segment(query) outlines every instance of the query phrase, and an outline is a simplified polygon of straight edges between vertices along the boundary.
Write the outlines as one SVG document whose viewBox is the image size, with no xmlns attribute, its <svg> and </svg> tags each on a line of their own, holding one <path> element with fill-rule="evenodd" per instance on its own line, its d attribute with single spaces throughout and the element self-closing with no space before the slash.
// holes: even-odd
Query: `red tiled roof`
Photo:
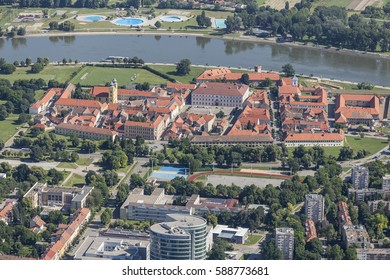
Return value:
<svg viewBox="0 0 390 280">
<path fill-rule="evenodd" d="M 60 98 L 56 103 L 56 105 L 64 106 L 77 107 L 84 107 L 97 108 L 101 109 L 103 106 L 99 101 L 93 100 L 72 99 L 65 98 Z"/>
<path fill-rule="evenodd" d="M 62 89 L 60 88 L 50 88 L 41 99 L 30 106 L 30 108 L 37 109 L 43 105 L 48 103 L 57 93 L 62 91 Z"/>
<path fill-rule="evenodd" d="M 239 96 L 243 96 L 245 93 L 249 88 L 247 85 L 241 84 L 218 83 L 209 82 L 206 82 L 201 84 L 198 88 L 194 90 L 192 94 L 213 95 Z"/>
<path fill-rule="evenodd" d="M 315 142 L 322 141 L 343 141 L 344 139 L 344 134 L 342 133 L 293 133 L 288 135 L 287 135 L 284 141 L 286 142 L 305 141 Z"/>
<path fill-rule="evenodd" d="M 149 122 L 141 122 L 129 121 L 129 120 L 125 122 L 125 128 L 126 126 L 139 127 L 143 127 L 156 128 L 163 120 L 163 118 L 160 114 L 153 122 L 147 121 Z"/>
<path fill-rule="evenodd" d="M 279 93 L 280 95 L 287 94 L 293 94 L 291 95 L 297 94 L 301 94 L 300 88 L 289 85 L 285 85 L 283 86 L 279 86 Z"/>
<path fill-rule="evenodd" d="M 166 89 L 167 88 L 174 88 L 178 90 L 187 89 L 188 89 L 192 90 L 196 88 L 196 85 L 194 84 L 188 84 L 172 83 L 167 83 Z"/>
</svg>

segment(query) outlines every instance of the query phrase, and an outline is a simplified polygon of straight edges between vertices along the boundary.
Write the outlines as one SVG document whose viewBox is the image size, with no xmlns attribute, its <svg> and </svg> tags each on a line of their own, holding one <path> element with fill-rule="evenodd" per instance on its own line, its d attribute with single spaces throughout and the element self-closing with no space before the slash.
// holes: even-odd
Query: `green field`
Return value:
<svg viewBox="0 0 390 280">
<path fill-rule="evenodd" d="M 370 138 L 367 137 L 361 138 L 358 136 L 346 136 L 345 139 L 345 146 L 350 146 L 355 152 L 356 153 L 359 151 L 364 149 L 368 151 L 370 156 L 378 152 L 384 148 L 388 145 L 389 145 L 388 141 L 384 139 Z M 341 147 L 323 147 L 326 156 L 333 156 L 336 158 L 338 158 Z M 288 149 L 291 154 L 294 149 L 295 148 L 293 148 L 288 148 Z"/>
<path fill-rule="evenodd" d="M 7 140 L 17 132 L 17 128 L 21 126 L 17 124 L 16 125 L 15 120 L 17 120 L 18 116 L 17 114 L 10 114 L 8 118 L 6 120 L 2 121 L 0 121 L 0 132 L 1 130 L 0 137 L 0 141 L 6 142 Z"/>
<path fill-rule="evenodd" d="M 58 168 L 76 169 L 78 167 L 77 164 L 69 162 L 62 162 L 58 164 L 57 167 Z"/>
<path fill-rule="evenodd" d="M 76 163 L 79 165 L 85 166 L 89 166 L 93 161 L 93 159 L 91 158 L 79 158 Z"/>
<path fill-rule="evenodd" d="M 70 178 L 63 184 L 66 186 L 81 185 L 85 184 L 85 177 L 77 174 L 72 174 Z"/>
<path fill-rule="evenodd" d="M 71 77 L 72 73 L 78 71 L 82 67 L 79 65 L 70 65 L 66 66 L 54 65 L 47 65 L 40 73 L 34 74 L 29 73 L 31 67 L 18 67 L 16 71 L 12 74 L 8 75 L 0 75 L 0 79 L 4 79 L 9 80 L 12 84 L 15 80 L 22 79 L 37 79 L 42 78 L 47 82 L 52 79 L 60 82 L 64 82 L 68 81 Z"/>
<path fill-rule="evenodd" d="M 257 243 L 263 238 L 265 237 L 262 235 L 249 235 L 244 245 L 253 245 Z"/>
<path fill-rule="evenodd" d="M 105 85 L 106 83 L 111 81 L 115 78 L 118 82 L 118 86 L 132 85 L 132 84 L 148 82 L 152 85 L 156 85 L 165 84 L 166 80 L 148 71 L 143 69 L 123 68 L 109 68 L 86 66 L 70 81 L 75 84 L 79 83 L 82 85 Z"/>
<path fill-rule="evenodd" d="M 195 78 L 199 76 L 205 69 L 206 68 L 200 67 L 193 67 L 192 65 L 190 73 L 188 75 L 182 76 L 176 74 L 176 66 L 172 65 L 150 65 L 150 67 L 173 78 L 178 82 L 183 83 L 189 83 Z"/>
</svg>

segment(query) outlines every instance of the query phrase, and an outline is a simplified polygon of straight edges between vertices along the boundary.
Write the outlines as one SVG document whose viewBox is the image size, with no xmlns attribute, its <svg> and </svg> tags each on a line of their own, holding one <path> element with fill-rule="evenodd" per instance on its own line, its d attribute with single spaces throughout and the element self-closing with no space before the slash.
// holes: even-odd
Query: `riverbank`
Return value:
<svg viewBox="0 0 390 280">
<path fill-rule="evenodd" d="M 192 37 L 197 37 L 235 41 L 264 43 L 273 45 L 277 45 L 300 48 L 317 50 L 325 52 L 344 54 L 359 57 L 367 57 L 374 58 L 378 60 L 383 60 L 390 61 L 390 55 L 387 55 L 379 53 L 373 53 L 347 49 L 343 49 L 321 45 L 316 45 L 298 42 L 276 42 L 277 37 L 267 38 L 262 38 L 242 35 L 238 36 L 220 35 L 213 35 L 202 33 L 163 31 L 138 31 L 102 31 L 90 32 L 92 31 L 84 32 L 69 32 L 65 33 L 59 32 L 53 32 L 34 34 L 27 34 L 24 36 L 18 38 L 29 37 L 40 37 L 85 36 L 105 35 L 132 36 L 161 36 Z"/>
</svg>

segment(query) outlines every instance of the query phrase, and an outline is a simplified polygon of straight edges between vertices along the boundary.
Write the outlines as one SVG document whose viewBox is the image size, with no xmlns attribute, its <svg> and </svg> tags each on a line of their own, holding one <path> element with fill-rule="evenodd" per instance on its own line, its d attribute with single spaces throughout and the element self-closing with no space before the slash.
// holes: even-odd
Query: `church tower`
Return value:
<svg viewBox="0 0 390 280">
<path fill-rule="evenodd" d="M 109 103 L 118 103 L 118 87 L 116 79 L 114 78 L 111 83 L 109 89 Z"/>
</svg>

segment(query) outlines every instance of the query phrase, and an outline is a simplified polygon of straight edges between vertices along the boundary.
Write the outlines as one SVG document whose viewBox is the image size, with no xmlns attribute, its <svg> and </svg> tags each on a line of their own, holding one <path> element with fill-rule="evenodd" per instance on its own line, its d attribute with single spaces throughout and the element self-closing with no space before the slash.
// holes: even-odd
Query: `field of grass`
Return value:
<svg viewBox="0 0 390 280">
<path fill-rule="evenodd" d="M 18 115 L 14 114 L 10 114 L 8 118 L 6 120 L 0 121 L 0 132 L 1 130 L 0 137 L 0 141 L 6 142 L 7 140 L 17 132 L 17 127 L 20 127 L 20 125 L 16 124 L 15 121 L 18 117 Z"/>
<path fill-rule="evenodd" d="M 260 235 L 249 235 L 244 245 L 253 245 L 259 242 L 264 236 Z"/>
<path fill-rule="evenodd" d="M 76 169 L 78 167 L 77 164 L 69 162 L 62 162 L 58 164 L 57 167 L 58 168 Z"/>
<path fill-rule="evenodd" d="M 118 82 L 118 86 L 130 85 L 140 83 L 148 82 L 152 85 L 156 85 L 165 84 L 166 80 L 148 71 L 143 69 L 113 68 L 108 68 L 87 66 L 82 69 L 71 81 L 71 82 L 76 84 L 79 83 L 82 85 L 105 85 L 106 83 L 111 81 L 115 78 Z"/>
<path fill-rule="evenodd" d="M 12 84 L 15 80 L 22 79 L 37 79 L 42 78 L 47 82 L 52 79 L 61 82 L 65 82 L 70 79 L 73 72 L 78 71 L 81 67 L 81 65 L 70 65 L 66 66 L 48 65 L 39 73 L 35 74 L 29 73 L 30 67 L 23 67 L 18 68 L 13 74 L 9 75 L 4 75 L 0 74 L 0 78 L 9 80 Z"/>
<path fill-rule="evenodd" d="M 318 0 L 313 3 L 313 5 L 314 7 L 319 6 L 333 6 L 346 7 L 354 0 Z"/>
<path fill-rule="evenodd" d="M 170 65 L 150 65 L 150 67 L 173 78 L 178 82 L 183 83 L 190 83 L 193 79 L 197 77 L 204 71 L 204 67 L 191 67 L 191 71 L 188 75 L 182 76 L 176 74 L 176 66 Z"/>
<path fill-rule="evenodd" d="M 76 163 L 79 165 L 85 166 L 89 166 L 93 161 L 93 159 L 91 158 L 79 158 Z"/>
<path fill-rule="evenodd" d="M 83 176 L 76 174 L 72 174 L 72 176 L 63 184 L 66 186 L 80 185 L 85 184 L 85 178 Z"/>
</svg>

